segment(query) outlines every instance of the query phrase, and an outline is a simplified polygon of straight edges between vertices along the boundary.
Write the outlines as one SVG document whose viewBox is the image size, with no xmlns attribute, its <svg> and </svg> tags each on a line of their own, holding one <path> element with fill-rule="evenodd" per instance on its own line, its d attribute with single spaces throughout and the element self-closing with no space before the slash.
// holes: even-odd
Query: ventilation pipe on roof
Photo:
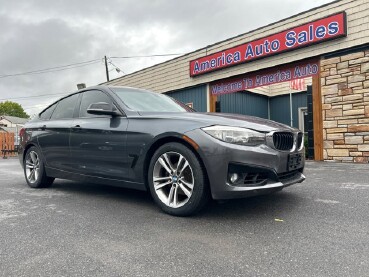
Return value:
<svg viewBox="0 0 369 277">
<path fill-rule="evenodd" d="M 77 84 L 78 91 L 79 90 L 86 88 L 86 84 L 84 83 L 79 83 L 81 84 Z"/>
</svg>

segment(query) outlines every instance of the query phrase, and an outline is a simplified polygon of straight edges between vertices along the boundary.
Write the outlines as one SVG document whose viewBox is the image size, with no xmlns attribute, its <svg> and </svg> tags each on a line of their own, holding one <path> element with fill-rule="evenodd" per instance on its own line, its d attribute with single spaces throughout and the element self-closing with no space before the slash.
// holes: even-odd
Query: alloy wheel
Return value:
<svg viewBox="0 0 369 277">
<path fill-rule="evenodd" d="M 182 154 L 175 152 L 166 152 L 159 157 L 155 163 L 153 171 L 153 181 L 155 193 L 161 201 L 166 205 L 173 208 L 180 208 L 188 202 L 192 195 L 194 187 L 194 180 L 193 171 L 187 159 Z"/>
<path fill-rule="evenodd" d="M 26 176 L 27 180 L 31 183 L 35 183 L 38 179 L 40 174 L 40 162 L 38 154 L 34 151 L 30 151 L 26 158 L 26 165 L 25 163 L 26 171 Z"/>
</svg>

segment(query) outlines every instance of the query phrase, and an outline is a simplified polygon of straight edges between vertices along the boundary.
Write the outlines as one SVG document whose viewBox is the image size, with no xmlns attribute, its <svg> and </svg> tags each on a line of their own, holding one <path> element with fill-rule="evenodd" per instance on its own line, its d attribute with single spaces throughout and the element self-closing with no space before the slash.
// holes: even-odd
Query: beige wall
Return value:
<svg viewBox="0 0 369 277">
<path fill-rule="evenodd" d="M 25 125 L 23 124 L 15 124 L 8 120 L 4 118 L 0 120 L 0 126 L 9 127 L 10 127 L 14 128 L 18 126 L 19 127 L 21 127 Z"/>
<path fill-rule="evenodd" d="M 13 126 L 12 122 L 11 122 L 4 118 L 5 119 L 1 119 L 0 122 L 0 126 L 11 127 L 16 127 L 14 126 Z"/>
<path fill-rule="evenodd" d="M 221 42 L 206 49 L 199 50 L 155 66 L 124 76 L 121 78 L 110 81 L 109 84 L 130 86 L 149 89 L 158 92 L 166 92 L 213 81 L 236 75 L 271 67 L 281 64 L 292 62 L 310 57 L 323 55 L 330 52 L 363 44 L 369 43 L 369 0 L 342 0 L 299 15 L 249 33 Z M 342 11 L 346 11 L 347 15 L 348 33 L 347 37 L 332 41 L 282 54 L 256 61 L 228 68 L 193 78 L 189 77 L 189 61 L 203 56 L 227 49 L 265 36 L 274 34 L 287 29 L 293 27 L 336 13 Z"/>
</svg>

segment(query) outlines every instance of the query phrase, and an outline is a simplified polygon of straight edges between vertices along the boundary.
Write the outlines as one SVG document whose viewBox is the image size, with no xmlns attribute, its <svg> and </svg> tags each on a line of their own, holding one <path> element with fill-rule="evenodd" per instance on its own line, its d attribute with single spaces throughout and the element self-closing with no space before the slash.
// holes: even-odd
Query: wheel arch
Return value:
<svg viewBox="0 0 369 277">
<path fill-rule="evenodd" d="M 168 143 L 175 142 L 179 143 L 185 146 L 191 150 L 198 159 L 204 171 L 205 176 L 206 178 L 207 186 L 211 189 L 209 182 L 208 172 L 200 152 L 195 149 L 195 147 L 181 137 L 171 135 L 173 136 L 168 136 L 157 139 L 150 147 L 147 152 L 145 158 L 143 168 L 145 185 L 147 190 L 149 190 L 148 183 L 148 171 L 151 159 L 157 149 L 158 149 L 163 145 Z"/>
<path fill-rule="evenodd" d="M 39 149 L 38 145 L 37 145 L 34 143 L 31 143 L 27 144 L 24 148 L 23 155 L 22 153 L 23 157 L 22 155 L 22 161 L 24 162 L 25 157 L 29 148 L 33 147 L 37 147 Z"/>
<path fill-rule="evenodd" d="M 33 141 L 31 142 L 30 142 L 24 146 L 24 149 L 22 155 L 22 161 L 24 164 L 24 160 L 26 156 L 28 149 L 30 149 L 32 147 L 36 147 L 38 149 L 41 156 L 42 161 L 46 164 L 45 159 L 43 155 L 42 149 L 41 148 L 38 144 Z"/>
</svg>

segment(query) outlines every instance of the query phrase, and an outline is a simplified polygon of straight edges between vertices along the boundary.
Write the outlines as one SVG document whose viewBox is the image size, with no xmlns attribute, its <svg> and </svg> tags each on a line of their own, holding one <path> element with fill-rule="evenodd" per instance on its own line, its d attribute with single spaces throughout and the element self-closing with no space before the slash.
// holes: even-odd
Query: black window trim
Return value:
<svg viewBox="0 0 369 277">
<path fill-rule="evenodd" d="M 38 119 L 45 121 L 51 120 L 51 118 L 56 108 L 60 101 L 61 101 L 66 98 L 76 94 L 81 93 L 80 91 L 73 93 L 65 96 L 61 98 L 49 105 L 38 114 Z M 43 119 L 41 118 L 41 114 L 51 107 L 51 106 L 55 105 L 56 105 L 49 119 Z M 55 120 L 61 120 L 59 119 L 52 119 Z M 74 119 L 74 115 L 73 113 L 73 117 Z"/>
<path fill-rule="evenodd" d="M 58 120 L 77 119 L 75 118 L 88 119 L 93 117 L 79 117 L 81 101 L 82 101 L 83 93 L 87 92 L 88 91 L 99 91 L 107 95 L 111 100 L 113 104 L 122 114 L 120 117 L 127 117 L 126 113 L 124 111 L 119 105 L 115 99 L 108 93 L 103 90 L 94 88 L 85 90 L 81 91 L 78 91 L 65 96 L 52 103 L 49 105 L 38 114 L 38 119 L 43 121 Z M 79 94 L 75 108 L 72 118 L 68 118 L 52 119 L 52 117 L 54 113 L 56 108 L 60 101 L 64 100 L 64 99 L 72 96 L 76 94 Z M 43 119 L 41 118 L 41 114 L 51 107 L 51 106 L 56 105 L 52 113 L 48 119 Z M 98 116 L 101 117 L 110 117 L 108 116 Z"/>
<path fill-rule="evenodd" d="M 52 115 L 54 112 L 57 105 L 57 102 L 59 101 L 55 102 L 50 105 L 43 110 L 38 114 L 38 119 L 42 121 L 49 121 L 51 119 Z M 54 107 L 52 112 L 49 117 L 50 118 L 41 118 L 41 115 L 45 112 L 50 108 L 53 106 L 54 105 L 56 106 Z"/>
</svg>

